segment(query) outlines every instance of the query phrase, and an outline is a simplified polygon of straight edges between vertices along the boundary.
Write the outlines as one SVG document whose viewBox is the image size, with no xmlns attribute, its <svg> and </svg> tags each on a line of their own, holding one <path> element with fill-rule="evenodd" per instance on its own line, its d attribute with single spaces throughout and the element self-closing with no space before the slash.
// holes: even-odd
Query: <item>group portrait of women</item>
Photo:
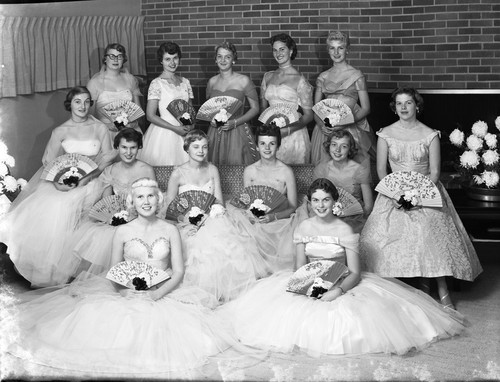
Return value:
<svg viewBox="0 0 500 382">
<path fill-rule="evenodd" d="M 184 124 L 168 107 L 173 100 L 183 100 L 192 107 L 194 95 L 189 79 L 176 73 L 182 64 L 181 46 L 174 42 L 162 42 L 156 53 L 163 70 L 148 86 L 145 117 L 149 124 L 143 135 L 136 120 L 119 129 L 102 108 L 120 99 L 140 105 L 139 83 L 126 69 L 127 54 L 124 46 L 114 42 L 106 47 L 101 69 L 90 81 L 69 91 L 63 104 L 69 119 L 53 130 L 42 160 L 42 166 L 16 200 L 0 225 L 0 241 L 4 243 L 15 269 L 38 293 L 25 295 L 18 307 L 19 335 L 8 347 L 8 353 L 33 363 L 69 371 L 145 378 L 161 375 L 171 378 L 198 378 L 207 362 L 230 353 L 233 363 L 262 362 L 271 351 L 290 354 L 298 350 L 313 356 L 387 353 L 401 355 L 430 346 L 433 342 L 463 333 L 467 319 L 457 310 L 445 278 L 473 281 L 482 271 L 476 252 L 440 180 L 440 132 L 418 121 L 425 103 L 418 91 L 410 87 L 400 87 L 391 94 L 390 104 L 395 122 L 373 134 L 366 118 L 371 110 L 364 73 L 348 64 L 350 41 L 345 31 L 329 32 L 325 45 L 332 67 L 318 75 L 314 87 L 293 63 L 299 50 L 292 36 L 282 33 L 270 37 L 270 46 L 277 68 L 262 74 L 259 90 L 248 76 L 233 69 L 238 59 L 237 48 L 227 40 L 214 48 L 214 74 L 206 84 L 206 100 L 222 96 L 236 97 L 240 105 L 222 124 L 213 120 L 203 129 L 194 120 Z M 374 180 L 396 171 L 416 171 L 434 182 L 443 200 L 443 207 L 404 209 L 393 200 L 374 191 Z M 219 166 L 244 166 L 242 179 L 237 180 L 246 188 L 265 186 L 273 190 L 280 202 L 258 214 L 236 202 L 242 195 L 224 195 Z M 335 282 L 320 288 L 316 297 L 286 291 L 296 270 L 319 263 L 342 265 L 347 271 Z M 122 262 L 140 262 L 169 275 L 165 281 L 143 290 L 123 287 L 106 278 L 108 270 Z M 89 157 L 98 167 L 73 184 L 63 184 L 42 179 L 43 168 L 60 155 L 71 153 Z M 169 219 L 166 210 L 185 193 L 202 191 L 214 200 L 208 212 L 195 224 L 189 212 Z M 123 197 L 129 221 L 116 226 L 97 221 L 88 215 L 93 205 L 112 195 Z M 352 122 L 329 126 L 313 112 L 313 106 L 324 99 L 338 99 L 347 105 L 353 116 Z M 296 111 L 299 118 L 282 126 L 256 120 L 267 108 L 284 103 Z M 310 164 L 313 180 L 304 196 L 299 194 L 293 166 Z M 355 216 L 343 216 L 341 197 L 346 192 L 362 207 Z M 160 189 L 154 166 L 173 166 L 166 189 Z M 404 282 L 404 278 L 419 278 L 419 289 Z M 437 297 L 430 293 L 435 281 Z"/>
</svg>

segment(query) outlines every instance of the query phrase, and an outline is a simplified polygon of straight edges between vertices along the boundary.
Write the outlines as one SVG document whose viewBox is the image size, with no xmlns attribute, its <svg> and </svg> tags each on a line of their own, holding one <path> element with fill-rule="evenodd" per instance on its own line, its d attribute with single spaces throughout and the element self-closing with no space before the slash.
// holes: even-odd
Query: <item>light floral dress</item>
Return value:
<svg viewBox="0 0 500 382">
<path fill-rule="evenodd" d="M 397 209 L 392 199 L 380 194 L 376 198 L 373 210 L 366 222 L 360 238 L 360 251 L 363 268 L 384 277 L 429 277 L 452 276 L 458 279 L 472 281 L 483 271 L 476 252 L 445 188 L 439 181 L 438 185 L 443 201 L 443 208 L 420 208 L 409 210 Z M 377 134 L 380 139 L 384 139 L 388 146 L 390 168 L 394 171 L 415 171 L 429 176 L 429 147 L 433 139 L 439 135 L 439 131 L 434 131 L 424 138 L 416 141 L 402 141 L 389 136 L 381 129 Z"/>
</svg>

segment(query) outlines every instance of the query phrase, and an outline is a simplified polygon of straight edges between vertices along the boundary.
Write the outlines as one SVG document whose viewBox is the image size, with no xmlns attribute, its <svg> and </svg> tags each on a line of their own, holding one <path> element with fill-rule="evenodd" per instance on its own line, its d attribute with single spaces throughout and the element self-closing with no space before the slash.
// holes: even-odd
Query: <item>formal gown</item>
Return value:
<svg viewBox="0 0 500 382">
<path fill-rule="evenodd" d="M 259 281 L 249 292 L 217 309 L 219 315 L 231 322 L 240 341 L 247 345 L 287 353 L 297 348 L 313 356 L 325 354 L 338 355 L 347 354 L 384 353 L 403 354 L 413 349 L 420 349 L 439 339 L 450 337 L 461 332 L 464 327 L 463 318 L 458 312 L 446 309 L 425 294 L 399 281 L 383 279 L 371 273 L 362 273 L 359 284 L 331 302 L 325 302 L 302 295 L 286 291 L 288 281 L 294 272 L 284 271 Z M 294 238 L 295 243 L 305 243 L 305 253 L 309 260 L 329 260 L 346 263 L 345 247 L 357 251 L 358 234 L 342 238 L 327 236 L 302 236 L 298 232 Z"/>
<path fill-rule="evenodd" d="M 256 149 L 255 139 L 248 123 L 243 123 L 230 130 L 226 131 L 220 130 L 219 128 L 210 126 L 208 131 L 208 135 L 210 144 L 208 157 L 210 162 L 216 165 L 250 165 L 259 159 L 259 155 Z M 220 96 L 229 96 L 239 99 L 242 103 L 241 109 L 235 111 L 231 118 L 234 119 L 242 116 L 245 112 L 244 108 L 246 97 L 255 100 L 258 104 L 258 97 L 256 89 L 251 81 L 248 86 L 242 91 L 234 89 L 229 89 L 224 92 L 218 90 L 214 90 L 209 94 L 207 94 L 208 98 Z"/>
<path fill-rule="evenodd" d="M 344 78 L 339 79 L 334 75 L 333 68 L 319 74 L 316 84 L 316 87 L 320 89 L 326 98 L 337 99 L 345 103 L 350 107 L 354 115 L 360 108 L 358 101 L 359 97 L 358 90 L 367 90 L 365 89 L 359 89 L 358 80 L 364 77 L 362 72 L 353 68 L 348 72 Z M 364 118 L 356 122 L 345 127 L 353 136 L 360 150 L 355 159 L 359 162 L 363 161 L 368 154 L 374 163 L 375 159 L 375 153 L 376 143 L 375 138 L 366 118 Z M 317 124 L 313 131 L 311 142 L 311 163 L 315 165 L 330 159 L 328 153 L 324 150 L 323 143 L 327 138 L 323 133 Z"/>
<path fill-rule="evenodd" d="M 123 297 L 118 291 L 114 283 L 102 277 L 96 276 L 84 281 L 76 280 L 67 286 L 19 305 L 18 318 L 20 335 L 8 349 L 11 354 L 35 363 L 50 366 L 58 369 L 90 373 L 95 377 L 102 373 L 131 377 L 166 376 L 170 378 L 193 378 L 195 370 L 207 362 L 208 358 L 238 343 L 228 331 L 228 326 L 209 309 L 201 304 L 213 298 L 198 288 L 178 288 L 156 301 L 144 296 Z M 130 238 L 124 245 L 124 260 L 129 261 L 141 261 L 168 271 L 170 266 L 170 243 L 168 238 L 161 236 L 149 244 L 139 238 Z"/>
<path fill-rule="evenodd" d="M 351 194 L 364 207 L 364 202 L 361 188 L 361 184 L 367 184 L 371 186 L 371 181 L 370 162 L 368 157 L 361 164 L 353 160 L 349 160 L 348 163 L 344 168 L 340 169 L 334 166 L 331 160 L 326 162 L 324 161 L 318 164 L 315 168 L 313 174 L 313 179 L 324 178 L 329 179 L 336 187 L 341 187 Z M 355 232 L 359 233 L 363 227 L 366 220 L 363 214 L 358 214 L 360 215 L 349 216 L 342 219 L 351 226 Z M 310 213 L 311 217 L 314 213 Z"/>
<path fill-rule="evenodd" d="M 373 210 L 369 217 L 361 234 L 360 251 L 363 268 L 384 277 L 429 277 L 452 276 L 458 279 L 472 281 L 483 271 L 474 248 L 446 190 L 439 181 L 436 185 L 441 193 L 443 208 L 418 208 L 410 210 L 397 209 L 392 200 L 381 194 L 376 197 Z M 389 163 L 392 171 L 415 171 L 429 176 L 429 148 L 432 141 L 440 132 L 434 131 L 424 138 L 416 141 L 403 141 L 390 137 L 382 129 L 377 133 L 380 139 L 384 139 L 388 146 Z"/>
<path fill-rule="evenodd" d="M 143 147 L 138 154 L 138 158 L 153 166 L 180 165 L 188 160 L 188 156 L 183 147 L 184 140 L 182 136 L 169 129 L 163 128 L 151 123 L 145 133 Z M 160 118 L 173 125 L 178 126 L 182 124 L 166 109 L 173 99 L 182 99 L 187 102 L 194 97 L 193 93 L 189 80 L 183 77 L 179 86 L 169 83 L 167 79 L 157 77 L 151 83 L 148 92 L 148 100 L 158 100 L 158 109 Z"/>
<path fill-rule="evenodd" d="M 75 265 L 74 267 L 73 276 L 77 276 L 82 271 L 86 271 L 88 275 L 96 275 L 108 270 L 112 265 L 112 240 L 117 227 L 109 224 L 97 221 L 88 217 L 84 217 L 80 226 L 72 235 L 66 247 L 67 254 L 75 259 L 71 262 Z M 105 168 L 98 179 L 101 189 L 111 186 L 115 195 L 127 196 L 130 185 L 121 182 L 113 176 L 113 165 Z M 129 212 L 129 221 L 136 217 L 136 212 L 126 210 Z"/>
<path fill-rule="evenodd" d="M 114 124 L 114 122 L 107 117 L 103 110 L 103 108 L 112 102 L 121 100 L 133 102 L 135 96 L 141 96 L 137 78 L 136 78 L 127 71 L 123 71 L 119 74 L 125 81 L 127 85 L 126 88 L 117 91 L 115 90 L 106 89 L 104 82 L 105 66 L 102 70 L 91 78 L 87 85 L 90 92 L 95 103 L 95 116 L 108 127 L 113 138 L 117 134 L 118 130 Z M 141 132 L 138 121 L 133 121 L 126 126 L 131 127 Z"/>
<path fill-rule="evenodd" d="M 33 176 L 25 190 L 21 193 L 13 204 L 10 211 L 2 220 L 0 224 L 0 241 L 8 246 L 8 253 L 18 272 L 35 287 L 42 287 L 63 284 L 72 276 L 77 260 L 66 251 L 67 242 L 71 235 L 77 228 L 82 219 L 88 212 L 97 196 L 102 192 L 99 182 L 91 181 L 87 185 L 74 188 L 66 192 L 57 190 L 52 182 L 40 179 L 43 167 Z M 67 153 L 74 153 L 84 155 L 98 162 L 103 155 L 100 137 L 104 136 L 109 139 L 109 134 L 104 124 L 94 118 L 90 117 L 94 121 L 92 125 L 94 132 L 93 137 L 87 140 L 65 139 L 60 143 L 60 152 L 46 152 L 43 162 L 47 164 L 58 156 Z"/>
<path fill-rule="evenodd" d="M 186 222 L 179 224 L 185 257 L 185 273 L 183 285 L 190 286 L 196 286 L 208 292 L 222 303 L 234 298 L 247 289 L 258 279 L 268 275 L 271 270 L 270 266 L 259 253 L 252 238 L 245 231 L 238 228 L 226 215 L 215 217 L 208 217 L 195 234 L 190 233 L 194 226 Z M 179 193 L 191 190 L 199 190 L 214 194 L 214 188 L 213 177 L 206 184 L 200 187 L 189 183 L 179 187 Z"/>
<path fill-rule="evenodd" d="M 264 75 L 261 86 L 261 97 L 266 99 L 270 107 L 280 103 L 286 103 L 292 105 L 296 108 L 308 109 L 312 109 L 312 87 L 302 75 L 296 89 L 285 84 L 277 85 L 266 83 L 266 78 L 271 71 Z M 282 139 L 280 147 L 277 153 L 277 158 L 287 164 L 302 164 L 309 163 L 311 146 L 308 130 L 306 126 Z"/>
</svg>

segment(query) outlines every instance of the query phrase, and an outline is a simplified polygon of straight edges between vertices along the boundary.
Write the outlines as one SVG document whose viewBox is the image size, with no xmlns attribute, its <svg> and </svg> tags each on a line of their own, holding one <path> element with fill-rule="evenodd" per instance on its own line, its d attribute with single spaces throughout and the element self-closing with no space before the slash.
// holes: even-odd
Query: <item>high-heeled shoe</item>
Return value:
<svg viewBox="0 0 500 382">
<path fill-rule="evenodd" d="M 441 303 L 444 307 L 445 308 L 456 310 L 456 309 L 453 303 L 449 294 L 450 293 L 446 293 L 444 296 L 440 297 L 440 301 Z"/>
</svg>

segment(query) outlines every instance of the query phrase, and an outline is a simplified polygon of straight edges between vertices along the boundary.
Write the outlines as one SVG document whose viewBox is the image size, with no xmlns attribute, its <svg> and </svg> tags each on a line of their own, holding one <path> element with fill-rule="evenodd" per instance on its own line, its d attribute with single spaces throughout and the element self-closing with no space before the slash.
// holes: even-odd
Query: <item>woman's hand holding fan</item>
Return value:
<svg viewBox="0 0 500 382">
<path fill-rule="evenodd" d="M 120 130 L 125 127 L 130 123 L 145 115 L 144 112 L 140 106 L 131 101 L 122 100 L 118 100 L 110 103 L 106 105 L 102 108 L 102 112 L 112 121 L 117 129 Z"/>
<path fill-rule="evenodd" d="M 47 164 L 41 174 L 41 179 L 53 182 L 54 184 L 59 190 L 66 191 L 77 186 L 82 179 L 94 171 L 98 167 L 96 163 L 86 156 L 72 153 L 73 154 L 64 154 L 56 158 Z"/>
<path fill-rule="evenodd" d="M 354 123 L 354 117 L 351 110 L 347 104 L 337 99 L 324 99 L 313 106 L 313 110 L 318 117 L 323 121 L 322 131 L 324 135 L 330 136 L 334 131 L 339 130 L 345 125 Z"/>
<path fill-rule="evenodd" d="M 186 101 L 182 99 L 174 99 L 168 104 L 167 109 L 183 126 L 187 126 L 194 125 L 195 117 L 196 119 L 196 114 L 195 110 L 191 104 Z"/>
<path fill-rule="evenodd" d="M 258 120 L 264 124 L 275 124 L 278 128 L 283 128 L 299 120 L 301 115 L 298 113 L 296 105 L 289 104 L 285 103 L 278 103 L 265 109 L 261 114 L 258 119 Z"/>
<path fill-rule="evenodd" d="M 208 99 L 199 109 L 195 119 L 197 119 L 213 123 L 218 127 L 224 126 L 230 119 L 230 117 L 244 104 L 239 99 L 229 96 L 219 96 Z"/>
</svg>

